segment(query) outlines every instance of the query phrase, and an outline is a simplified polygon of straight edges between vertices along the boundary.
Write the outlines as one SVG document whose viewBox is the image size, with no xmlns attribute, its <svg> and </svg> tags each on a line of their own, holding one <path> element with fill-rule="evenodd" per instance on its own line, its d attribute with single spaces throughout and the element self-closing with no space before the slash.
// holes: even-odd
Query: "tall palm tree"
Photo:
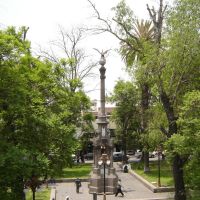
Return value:
<svg viewBox="0 0 200 200">
<path fill-rule="evenodd" d="M 145 45 L 150 42 L 154 43 L 155 37 L 155 30 L 150 21 L 140 20 L 135 19 L 134 15 L 130 7 L 126 6 L 125 0 L 121 0 L 117 6 L 111 9 L 115 11 L 115 16 L 110 20 L 103 18 L 100 13 L 92 2 L 89 0 L 88 1 L 94 10 L 94 11 L 98 20 L 103 24 L 99 26 L 97 26 L 93 29 L 94 33 L 99 33 L 108 32 L 115 36 L 120 42 L 120 54 L 127 64 L 128 70 L 131 69 L 135 61 L 141 61 L 142 65 L 146 65 L 144 57 L 145 53 L 144 52 L 146 49 Z M 145 79 L 138 82 L 141 88 L 141 122 L 142 132 L 145 132 L 147 128 L 147 121 L 144 117 L 147 110 L 149 106 L 149 86 L 148 81 L 144 78 Z M 149 71 L 145 71 L 143 75 L 149 75 Z M 117 26 L 113 27 L 112 24 L 113 21 Z M 148 166 L 148 161 L 147 164 Z"/>
<path fill-rule="evenodd" d="M 132 29 L 133 32 L 123 41 L 120 42 L 121 47 L 120 48 L 120 53 L 128 66 L 132 66 L 133 64 L 136 60 L 138 61 L 143 59 L 144 42 L 153 42 L 154 38 L 154 29 L 152 25 L 152 22 L 148 20 L 144 20 L 142 19 L 141 21 L 137 20 L 134 23 L 134 25 Z M 127 43 L 131 43 L 133 45 L 127 45 Z M 131 47 L 134 46 L 134 49 Z"/>
<path fill-rule="evenodd" d="M 121 41 L 121 43 L 120 52 L 126 63 L 128 67 L 132 68 L 134 62 L 139 61 L 140 61 L 141 65 L 145 65 L 146 64 L 144 58 L 144 46 L 148 43 L 153 43 L 154 39 L 154 28 L 152 25 L 151 21 L 145 20 L 136 20 L 132 29 L 133 32 L 132 32 L 126 40 L 127 41 L 133 45 L 127 45 L 127 43 L 123 41 Z M 149 72 L 148 72 L 147 70 L 143 73 L 143 77 L 138 79 L 138 83 L 141 89 L 141 133 L 144 134 L 147 132 L 148 120 L 147 114 L 147 110 L 149 109 L 150 92 L 149 86 L 148 79 L 145 75 L 145 73 L 147 77 Z M 149 154 L 146 150 L 143 157 L 144 161 L 144 170 L 145 172 L 150 170 L 149 165 Z M 144 146 L 148 146 L 147 142 Z M 130 47 L 134 46 L 134 49 Z M 138 67 L 137 71 L 140 68 Z"/>
</svg>

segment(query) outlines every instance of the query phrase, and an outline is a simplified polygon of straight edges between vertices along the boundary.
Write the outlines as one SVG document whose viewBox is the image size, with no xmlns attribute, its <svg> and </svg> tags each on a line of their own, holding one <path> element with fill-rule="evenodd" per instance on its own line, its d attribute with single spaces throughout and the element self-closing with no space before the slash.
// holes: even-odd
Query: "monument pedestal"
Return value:
<svg viewBox="0 0 200 200">
<path fill-rule="evenodd" d="M 104 180 L 105 182 L 105 193 L 108 194 L 112 194 L 116 193 L 116 189 L 118 178 L 115 168 L 113 166 L 113 141 L 109 137 L 105 137 L 101 138 L 102 137 L 98 137 L 93 139 L 93 148 L 94 162 L 93 171 L 92 169 L 89 185 L 89 192 L 91 193 L 95 193 L 99 194 L 104 193 Z M 100 167 L 98 163 L 103 153 L 104 154 L 105 154 L 109 160 L 110 161 L 109 165 L 102 165 Z M 105 176 L 104 173 L 104 166 L 105 168 Z"/>
<path fill-rule="evenodd" d="M 100 169 L 98 168 L 93 168 L 93 170 L 90 178 L 89 189 L 89 193 L 93 193 L 102 194 L 104 193 L 104 181 L 103 174 L 102 174 Z M 105 184 L 105 188 L 106 194 L 115 194 L 116 192 L 116 187 L 118 179 L 118 178 L 115 173 L 115 169 L 113 168 L 109 168 L 110 174 L 107 174 L 106 172 Z"/>
</svg>

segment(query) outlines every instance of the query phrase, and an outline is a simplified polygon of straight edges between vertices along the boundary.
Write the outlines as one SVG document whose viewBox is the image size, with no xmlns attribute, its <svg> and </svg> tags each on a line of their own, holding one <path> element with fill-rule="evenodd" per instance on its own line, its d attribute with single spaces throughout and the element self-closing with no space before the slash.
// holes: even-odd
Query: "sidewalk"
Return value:
<svg viewBox="0 0 200 200">
<path fill-rule="evenodd" d="M 121 180 L 124 194 L 124 198 L 119 194 L 118 198 L 113 195 L 108 195 L 106 196 L 106 200 L 115 200 L 119 199 L 130 200 L 168 200 L 173 199 L 173 193 L 154 193 L 145 187 L 145 186 L 129 173 L 123 173 L 119 166 L 115 163 L 115 167 L 118 175 Z M 67 195 L 70 197 L 70 200 L 93 200 L 93 198 L 92 194 L 89 194 L 88 186 L 88 182 L 82 182 L 82 186 L 78 195 L 75 190 L 76 190 L 74 182 L 70 182 L 68 183 L 57 183 L 56 186 L 57 193 L 56 194 L 56 200 L 64 200 Z M 98 194 L 97 199 L 98 200 L 102 200 L 103 196 Z"/>
</svg>

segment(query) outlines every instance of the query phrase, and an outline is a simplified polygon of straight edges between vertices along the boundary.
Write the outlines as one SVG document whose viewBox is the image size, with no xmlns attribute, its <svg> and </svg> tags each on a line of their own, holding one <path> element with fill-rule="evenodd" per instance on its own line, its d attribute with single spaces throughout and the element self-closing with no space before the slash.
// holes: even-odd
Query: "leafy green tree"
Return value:
<svg viewBox="0 0 200 200">
<path fill-rule="evenodd" d="M 89 105 L 89 100 L 86 96 L 83 91 L 71 91 L 71 88 L 63 83 L 63 71 L 61 67 L 53 65 L 50 61 L 42 61 L 33 57 L 30 52 L 30 43 L 25 39 L 26 29 L 24 27 L 18 31 L 11 27 L 4 31 L 0 30 L 0 41 L 1 45 L 0 50 L 0 78 L 1 82 L 0 87 L 0 135 L 1 141 L 0 145 L 1 159 L 0 167 L 1 187 L 0 191 L 2 199 L 23 199 L 23 190 L 24 184 L 30 186 L 33 192 L 33 200 L 35 197 L 35 188 L 48 176 L 53 176 L 58 173 L 67 165 L 71 165 L 72 160 L 71 156 L 75 149 L 77 140 L 75 136 L 80 117 L 81 110 L 87 109 Z M 8 165 L 10 173 L 4 173 Z"/>
<path fill-rule="evenodd" d="M 154 30 L 151 21 L 146 21 L 142 20 L 140 21 L 134 17 L 129 7 L 125 3 L 125 1 L 121 1 L 115 8 L 115 16 L 114 21 L 116 21 L 119 28 L 119 30 L 123 30 L 122 34 L 125 39 L 120 41 L 120 53 L 125 60 L 127 65 L 127 70 L 131 76 L 135 76 L 137 81 L 136 82 L 140 89 L 141 101 L 140 105 L 141 117 L 141 141 L 143 141 L 144 161 L 144 170 L 145 172 L 149 171 L 149 156 L 148 149 L 149 151 L 148 128 L 148 119 L 151 95 L 150 94 L 150 84 L 149 80 L 150 74 L 148 70 L 148 66 L 146 65 L 145 52 L 148 45 L 153 43 L 154 35 Z M 133 64 L 135 68 L 133 70 Z"/>
<path fill-rule="evenodd" d="M 189 92 L 184 96 L 184 102 L 181 111 L 180 117 L 178 121 L 178 125 L 181 127 L 180 134 L 180 135 L 184 137 L 184 147 L 186 148 L 180 148 L 181 152 L 179 153 L 189 155 L 189 158 L 186 164 L 185 169 L 185 183 L 190 186 L 188 187 L 194 190 L 200 190 L 200 186 L 199 169 L 200 162 L 199 153 L 200 133 L 200 118 L 199 120 L 200 112 L 200 94 L 199 90 Z"/>
<path fill-rule="evenodd" d="M 199 165 L 200 161 L 199 156 L 199 145 L 200 141 L 199 137 L 200 133 L 199 131 L 200 129 L 199 125 L 200 125 L 199 121 L 200 107 L 200 94 L 199 90 L 194 90 L 192 91 L 187 93 L 183 98 L 183 104 L 181 107 L 180 114 L 179 118 L 177 122 L 180 129 L 178 134 L 172 136 L 166 143 L 167 147 L 172 149 L 172 153 L 171 151 L 169 156 L 173 158 L 173 153 L 179 153 L 179 154 L 188 158 L 186 163 L 184 167 L 184 171 L 185 183 L 186 183 L 188 188 L 199 191 L 199 180 L 200 182 L 199 175 Z"/>
<path fill-rule="evenodd" d="M 21 153 L 21 151 L 17 149 L 13 148 L 17 144 L 17 132 L 15 129 L 15 123 L 14 121 L 18 120 L 18 112 L 20 109 L 20 103 L 24 103 L 26 91 L 19 87 L 24 83 L 22 78 L 19 74 L 19 69 L 20 59 L 23 55 L 27 55 L 25 60 L 29 60 L 29 54 L 28 50 L 30 46 L 28 42 L 23 40 L 23 30 L 16 32 L 14 28 L 9 28 L 5 31 L 0 31 L 1 38 L 0 41 L 1 45 L 0 50 L 0 69 L 1 73 L 0 78 L 1 82 L 0 87 L 0 100 L 1 126 L 1 152 L 2 156 L 1 171 L 1 189 L 1 197 L 5 199 L 15 197 L 15 199 L 22 199 L 23 191 L 23 178 L 20 173 L 21 172 L 19 169 L 18 173 L 5 173 L 5 169 L 9 166 L 10 168 L 14 168 L 13 171 L 15 172 L 16 168 L 22 166 L 20 162 L 23 157 L 19 158 Z M 10 194 L 7 192 L 9 188 L 12 188 Z M 11 160 L 12 156 L 16 156 L 16 159 Z M 17 161 L 14 165 L 13 161 Z M 12 165 L 9 164 L 12 160 Z M 16 185 L 18 187 L 13 187 Z M 12 171 L 11 169 L 8 171 Z"/>
<path fill-rule="evenodd" d="M 95 131 L 92 123 L 93 120 L 94 122 L 94 116 L 90 113 L 87 112 L 83 113 L 83 119 L 81 123 L 81 127 L 80 128 L 81 134 L 79 140 L 80 138 L 80 146 L 82 153 L 86 152 L 87 150 L 88 145 L 91 143 L 91 138 L 94 136 L 92 135 Z"/>
<path fill-rule="evenodd" d="M 40 56 L 50 61 L 59 73 L 59 80 L 62 87 L 67 88 L 70 94 L 68 97 L 67 110 L 71 110 L 70 111 L 72 115 L 68 119 L 72 120 L 69 122 L 72 123 L 76 126 L 76 130 L 79 136 L 78 138 L 79 144 L 77 144 L 77 154 L 85 148 L 87 144 L 90 139 L 91 127 L 91 121 L 89 122 L 88 118 L 82 115 L 82 113 L 87 113 L 90 104 L 89 100 L 84 91 L 84 82 L 85 80 L 95 76 L 93 70 L 96 66 L 96 63 L 92 62 L 90 58 L 86 53 L 82 47 L 82 40 L 86 38 L 85 30 L 81 28 L 77 28 L 67 31 L 60 27 L 58 39 L 52 42 L 51 43 L 51 50 L 47 51 L 41 49 Z M 74 106 L 74 102 L 76 102 L 76 106 Z M 58 51 L 60 53 L 54 53 Z"/>
<path fill-rule="evenodd" d="M 163 127 L 166 127 L 167 125 L 167 121 L 165 113 L 163 108 L 161 102 L 155 102 L 154 100 L 154 102 L 150 109 L 150 113 L 149 116 L 151 119 L 148 125 L 149 134 L 148 135 L 148 143 L 152 151 L 159 150 L 157 149 L 164 150 L 164 143 L 167 139 L 167 136 L 161 131 Z"/>
<path fill-rule="evenodd" d="M 138 39 L 136 39 L 131 28 L 135 19 L 130 10 L 126 8 L 123 0 L 117 7 L 117 15 L 114 19 L 118 26 L 118 33 L 113 27 L 113 21 L 103 19 L 94 5 L 92 5 L 99 20 L 106 26 L 96 27 L 95 31 L 107 31 L 111 33 L 120 40 L 122 44 L 125 44 L 126 49 L 122 45 L 124 55 L 130 55 L 128 62 L 132 61 L 134 63 L 133 57 L 140 55 L 139 63 L 141 67 L 136 71 L 137 75 L 136 78 L 145 77 L 151 87 L 151 92 L 155 95 L 155 99 L 158 100 L 157 106 L 162 105 L 160 112 L 164 111 L 165 117 L 162 112 L 162 120 L 159 127 L 155 124 L 165 135 L 168 139 L 172 137 L 178 137 L 177 135 L 181 129 L 177 124 L 177 120 L 178 120 L 183 101 L 183 95 L 189 91 L 196 90 L 199 79 L 199 31 L 200 17 L 199 0 L 191 0 L 175 1 L 173 7 L 169 9 L 165 26 L 163 22 L 167 6 L 164 6 L 163 0 L 160 0 L 159 8 L 157 11 L 153 8 L 151 9 L 147 6 L 148 11 L 153 24 L 153 40 L 149 42 L 138 43 Z M 175 187 L 175 200 L 182 200 L 186 199 L 186 196 L 184 180 L 184 166 L 187 161 L 188 157 L 175 150 L 171 149 L 169 150 L 174 153 L 172 161 Z M 138 44 L 142 44 L 142 49 L 137 48 Z M 152 124 L 149 124 L 147 127 L 151 128 Z"/>
<path fill-rule="evenodd" d="M 127 147 L 131 145 L 131 143 L 135 143 L 137 136 L 138 138 L 138 134 L 140 131 L 140 125 L 138 105 L 138 95 L 136 87 L 130 82 L 125 82 L 121 80 L 119 80 L 115 86 L 114 91 L 111 97 L 110 98 L 111 101 L 116 103 L 116 107 L 113 112 L 112 115 L 112 119 L 115 123 L 117 127 L 116 132 L 117 140 L 120 141 L 125 155 L 126 155 Z M 124 160 L 125 163 L 128 160 Z"/>
<path fill-rule="evenodd" d="M 182 103 L 182 98 L 185 93 L 195 88 L 196 86 L 196 81 L 199 74 L 198 66 L 199 66 L 199 44 L 199 33 L 198 29 L 199 25 L 199 12 L 198 1 L 176 1 L 175 6 L 169 11 L 168 15 L 167 26 L 165 34 L 161 37 L 162 18 L 156 18 L 150 10 L 149 11 L 157 31 L 157 35 L 161 35 L 157 39 L 157 50 L 155 50 L 156 54 L 149 56 L 149 63 L 152 63 L 151 68 L 155 75 L 154 80 L 157 86 L 157 90 L 165 113 L 168 125 L 165 128 L 161 126 L 161 129 L 166 136 L 170 138 L 175 134 L 179 133 L 180 129 L 177 125 L 177 121 Z M 172 147 L 169 151 L 173 152 L 173 171 L 175 186 L 175 200 L 182 200 L 186 199 L 186 196 L 184 180 L 184 173 L 183 169 L 188 157 L 180 152 L 176 151 Z M 161 14 L 163 12 L 161 8 L 160 10 Z"/>
</svg>

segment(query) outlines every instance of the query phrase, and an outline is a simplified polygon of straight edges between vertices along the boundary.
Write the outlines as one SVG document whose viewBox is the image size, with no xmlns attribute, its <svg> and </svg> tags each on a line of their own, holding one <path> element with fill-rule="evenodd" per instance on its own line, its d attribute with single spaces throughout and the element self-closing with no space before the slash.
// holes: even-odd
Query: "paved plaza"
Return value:
<svg viewBox="0 0 200 200">
<path fill-rule="evenodd" d="M 120 194 L 116 197 L 113 195 L 107 195 L 106 198 L 108 200 L 115 200 L 119 199 L 130 200 L 166 200 L 173 199 L 173 193 L 165 193 L 167 192 L 161 193 L 154 193 L 148 189 L 132 175 L 128 173 L 123 173 L 120 167 L 115 163 L 114 162 L 117 173 L 122 182 L 122 189 L 124 193 L 124 197 L 120 196 L 122 195 Z M 57 193 L 56 194 L 56 200 L 64 200 L 67 195 L 70 197 L 70 200 L 93 200 L 93 195 L 88 193 L 88 182 L 82 182 L 82 186 L 79 193 L 77 195 L 76 190 L 75 183 L 73 182 L 69 182 L 71 183 L 58 183 L 55 185 Z M 98 195 L 96 200 L 103 200 L 103 195 Z"/>
</svg>

